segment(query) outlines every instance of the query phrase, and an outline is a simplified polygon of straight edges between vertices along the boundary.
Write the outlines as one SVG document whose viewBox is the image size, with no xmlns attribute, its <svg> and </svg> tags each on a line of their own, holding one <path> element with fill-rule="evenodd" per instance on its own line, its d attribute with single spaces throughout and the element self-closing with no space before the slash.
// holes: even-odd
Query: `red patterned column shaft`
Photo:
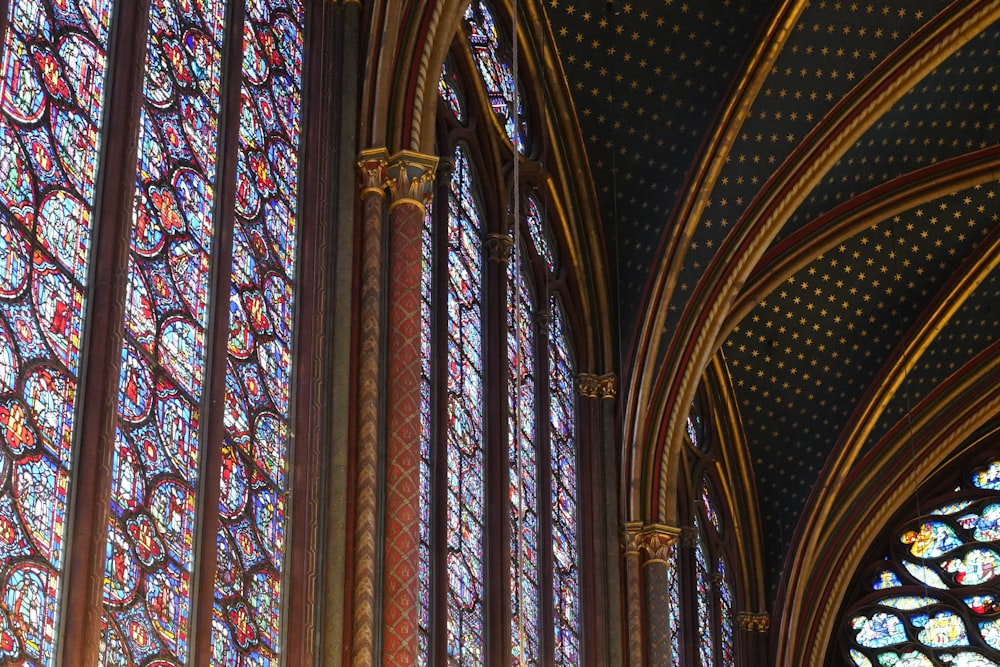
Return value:
<svg viewBox="0 0 1000 667">
<path fill-rule="evenodd" d="M 402 151 L 389 164 L 389 186 L 393 200 L 390 206 L 388 278 L 388 317 L 386 337 L 386 494 L 383 620 L 383 664 L 404 667 L 416 664 L 419 649 L 418 638 L 419 467 L 420 463 L 421 307 L 422 250 L 421 237 L 425 214 L 424 202 L 430 191 L 437 162 L 436 158 Z"/>
<path fill-rule="evenodd" d="M 358 425 L 355 466 L 354 582 L 353 591 L 352 665 L 356 667 L 371 667 L 374 657 L 376 520 L 377 502 L 378 390 L 380 355 L 380 332 L 382 248 L 382 221 L 386 180 L 386 151 L 377 149 L 361 152 L 359 163 L 362 189 L 361 196 L 363 207 L 359 318 L 360 326 L 358 372 Z"/>
</svg>

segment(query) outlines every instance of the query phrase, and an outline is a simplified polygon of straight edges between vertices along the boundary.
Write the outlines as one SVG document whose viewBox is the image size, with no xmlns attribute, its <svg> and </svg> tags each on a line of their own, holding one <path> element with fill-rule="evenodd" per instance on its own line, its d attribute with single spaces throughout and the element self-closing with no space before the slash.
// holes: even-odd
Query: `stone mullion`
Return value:
<svg viewBox="0 0 1000 667">
<path fill-rule="evenodd" d="M 433 181 L 437 158 L 404 151 L 393 157 L 388 166 L 391 201 L 389 208 L 388 262 L 386 356 L 386 459 L 384 573 L 383 592 L 382 664 L 403 666 L 415 664 L 418 656 L 419 572 L 419 536 L 421 404 L 421 323 L 422 232 L 425 214 L 425 206 Z"/>
<path fill-rule="evenodd" d="M 90 294 L 86 375 L 81 376 L 79 440 L 77 446 L 73 512 L 67 541 L 69 548 L 63 575 L 63 633 L 60 644 L 61 663 L 98 664 L 106 542 L 111 489 L 111 467 L 115 438 L 127 276 L 127 263 L 132 223 L 134 183 L 138 151 L 138 131 L 144 62 L 146 31 L 130 27 L 148 25 L 148 0 L 118 3 L 114 24 L 130 28 L 113 30 L 114 40 L 109 51 L 104 128 L 121 128 L 114 132 L 104 132 L 98 187 L 100 206 L 95 215 L 94 245 L 91 252 L 93 269 Z M 9 2 L 0 0 L 0 37 L 5 33 Z"/>
<path fill-rule="evenodd" d="M 550 372 L 551 367 L 550 350 L 551 294 L 546 290 L 539 290 L 533 324 L 536 336 L 536 406 L 545 406 L 541 409 L 536 408 L 536 459 L 538 538 L 538 559 L 539 611 L 541 619 L 541 635 L 539 639 L 540 664 L 553 664 L 555 658 L 554 555 L 552 487 L 553 483 Z M 579 532 L 579 506 L 578 502 L 578 528 Z M 578 558 L 582 550 L 578 547 Z M 578 613 L 582 616 L 582 608 Z"/>
<path fill-rule="evenodd" d="M 765 664 L 768 657 L 768 643 L 770 627 L 770 616 L 765 612 L 751 612 L 741 611 L 737 616 L 739 631 L 739 640 L 736 647 L 740 664 L 754 665 L 759 664 Z"/>
<path fill-rule="evenodd" d="M 356 667 L 370 667 L 374 662 L 376 563 L 378 466 L 381 338 L 384 198 L 387 181 L 387 155 L 384 149 L 365 150 L 358 156 L 362 190 L 360 194 L 362 210 L 358 359 L 357 421 L 356 452 L 354 463 L 355 509 L 353 537 L 354 541 L 353 618 L 351 650 L 352 664 Z"/>
<path fill-rule="evenodd" d="M 512 635 L 510 553 L 510 472 L 508 400 L 507 311 L 507 272 L 513 240 L 509 234 L 502 233 L 485 233 L 481 251 L 483 271 L 483 284 L 480 298 L 482 323 L 484 420 L 483 428 L 484 500 L 485 505 L 483 560 L 485 664 L 494 667 L 510 665 L 512 660 L 511 639 Z M 484 217 L 484 226 L 489 224 Z"/>
<path fill-rule="evenodd" d="M 640 531 L 640 540 L 643 552 L 643 564 L 644 594 L 647 624 L 646 629 L 647 664 L 654 667 L 670 667 L 672 663 L 671 658 L 671 637 L 669 623 L 664 621 L 668 616 L 670 609 L 669 582 L 672 569 L 676 567 L 675 547 L 679 533 L 678 529 L 660 525 L 647 525 Z"/>
</svg>

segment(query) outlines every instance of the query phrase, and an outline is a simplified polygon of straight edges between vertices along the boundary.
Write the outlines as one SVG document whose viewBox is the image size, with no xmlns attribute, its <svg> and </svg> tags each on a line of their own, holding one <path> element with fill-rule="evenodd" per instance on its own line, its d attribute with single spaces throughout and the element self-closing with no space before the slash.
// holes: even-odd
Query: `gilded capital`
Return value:
<svg viewBox="0 0 1000 667">
<path fill-rule="evenodd" d="M 388 155 L 384 147 L 360 151 L 358 159 L 359 174 L 361 181 L 361 200 L 370 194 L 374 194 L 384 198 L 384 190 L 388 183 L 388 175 L 387 171 Z"/>
<path fill-rule="evenodd" d="M 435 172 L 439 158 L 410 151 L 400 151 L 389 160 L 387 167 L 388 179 L 387 186 L 389 187 L 392 199 L 390 210 L 399 204 L 408 203 L 416 206 L 423 210 L 432 195 Z"/>
<path fill-rule="evenodd" d="M 607 373 L 603 375 L 599 375 L 587 373 L 582 373 L 577 376 L 577 384 L 578 390 L 583 397 L 590 398 L 607 398 L 611 399 L 615 398 L 617 390 L 617 376 L 613 373 Z"/>
<path fill-rule="evenodd" d="M 680 533 L 680 529 L 660 524 L 651 524 L 643 526 L 640 535 L 640 542 L 645 556 L 643 564 L 645 565 L 656 562 L 671 565 L 672 546 L 675 544 Z"/>
<path fill-rule="evenodd" d="M 646 524 L 642 521 L 626 522 L 624 539 L 626 555 L 642 556 L 643 566 L 655 562 L 670 564 L 671 550 L 682 530 L 662 524 Z"/>
<path fill-rule="evenodd" d="M 641 548 L 640 534 L 643 526 L 643 522 L 639 521 L 637 522 L 627 522 L 625 525 L 624 544 L 626 555 L 639 555 Z"/>
<path fill-rule="evenodd" d="M 767 612 L 751 612 L 741 611 L 738 615 L 740 626 L 744 631 L 758 633 L 767 633 L 770 627 L 770 618 Z"/>
</svg>

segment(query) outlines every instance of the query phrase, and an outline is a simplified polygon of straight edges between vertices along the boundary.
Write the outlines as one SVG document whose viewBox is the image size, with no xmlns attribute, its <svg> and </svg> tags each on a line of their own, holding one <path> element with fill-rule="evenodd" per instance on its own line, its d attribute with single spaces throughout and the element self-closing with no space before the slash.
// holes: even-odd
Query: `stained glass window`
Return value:
<svg viewBox="0 0 1000 667">
<path fill-rule="evenodd" d="M 476 0 L 468 6 L 465 16 L 470 42 L 477 68 L 484 84 L 489 102 L 505 130 L 507 136 L 519 151 L 523 152 L 527 135 L 527 126 L 523 101 L 520 95 L 517 96 L 516 112 L 514 111 L 516 86 L 511 65 L 500 42 L 500 34 L 496 25 L 492 12 L 486 4 L 480 0 Z"/>
<path fill-rule="evenodd" d="M 508 384 L 510 449 L 511 547 L 511 600 L 513 663 L 519 665 L 537 664 L 539 631 L 538 516 L 537 469 L 535 427 L 535 341 L 532 315 L 534 302 L 522 267 L 512 260 L 508 265 L 508 344 Z"/>
<path fill-rule="evenodd" d="M 53 665 L 65 553 L 64 543 L 74 442 L 78 423 L 77 396 L 89 270 L 100 132 L 104 115 L 111 0 L 69 4 L 44 0 L 10 0 L 6 6 L 0 72 L 0 347 L 0 479 L 5 480 L 0 493 L 0 556 L 3 636 L 9 641 L 0 647 L 0 659 L 43 665 Z"/>
<path fill-rule="evenodd" d="M 109 551 L 105 572 L 104 644 L 108 663 L 141 662 L 154 657 L 182 662 L 187 660 L 200 452 L 199 434 L 208 320 L 210 261 L 213 251 L 217 139 L 225 7 L 221 0 L 203 3 L 199 12 L 193 5 L 169 0 L 152 0 L 147 41 L 135 195 L 134 229 L 131 237 L 119 401 L 119 420 L 113 460 L 109 544 L 121 545 Z"/>
<path fill-rule="evenodd" d="M 709 568 L 708 558 L 700 521 L 695 517 L 694 526 L 698 535 L 695 545 L 695 571 L 697 619 L 699 631 L 698 644 L 698 653 L 702 667 L 711 667 L 714 663 L 714 629 L 711 610 L 713 597 L 711 583 L 711 572 Z"/>
<path fill-rule="evenodd" d="M 433 283 L 432 241 L 433 215 L 432 205 L 427 205 L 425 223 L 422 231 L 421 310 L 421 361 L 420 402 L 421 424 L 419 478 L 420 517 L 418 559 L 419 581 L 419 616 L 418 620 L 419 636 L 419 648 L 418 661 L 420 665 L 427 665 L 429 657 L 431 624 L 431 506 L 432 502 L 431 479 L 432 441 L 431 432 L 432 386 L 431 349 L 432 341 L 431 330 L 432 326 L 431 311 Z"/>
<path fill-rule="evenodd" d="M 501 188 L 496 174 L 473 171 L 475 145 L 455 144 L 455 137 L 475 131 L 500 134 L 497 124 L 476 122 L 476 106 L 464 104 L 481 85 L 503 122 L 514 81 L 499 44 L 492 12 L 476 2 L 466 15 L 475 69 L 458 73 L 468 58 L 448 58 L 440 76 L 441 153 L 453 155 L 447 206 L 438 205 L 426 219 L 423 242 L 421 423 L 419 589 L 420 664 L 482 664 L 488 651 L 508 651 L 512 665 L 579 665 L 581 654 L 575 368 L 567 324 L 565 285 L 553 290 L 557 260 L 549 226 L 532 185 L 518 208 L 516 229 L 509 226 L 514 217 L 479 205 Z M 503 631 L 486 632 L 488 595 L 502 595 Z M 506 479 L 505 488 L 486 501 L 484 479 Z M 487 557 L 500 564 L 500 570 L 483 570 Z M 485 514 L 495 511 L 498 521 L 487 524 Z M 513 236 L 519 245 L 513 252 L 505 243 Z"/>
<path fill-rule="evenodd" d="M 439 94 L 459 122 L 464 121 L 463 102 L 461 92 L 461 88 L 457 77 L 454 72 L 454 67 L 447 58 L 444 64 L 439 81 Z"/>
<path fill-rule="evenodd" d="M 226 436 L 223 451 L 217 562 L 212 649 L 213 665 L 253 665 L 274 662 L 280 648 L 280 639 L 286 508 L 288 500 L 287 466 L 290 425 L 289 410 L 297 228 L 296 212 L 300 134 L 300 102 L 302 90 L 303 9 L 299 0 L 246 0 L 243 47 L 241 105 L 232 268 L 225 407 Z"/>
<path fill-rule="evenodd" d="M 906 522 L 888 540 L 885 555 L 861 580 L 857 600 L 845 606 L 842 624 L 843 650 L 854 665 L 1000 665 L 1000 625 L 995 617 L 1000 610 L 996 588 L 1000 567 L 1000 495 L 994 481 L 1000 461 L 991 461 L 967 473 L 960 484 L 928 514 Z"/>
<path fill-rule="evenodd" d="M 721 665 L 734 665 L 734 637 L 733 614 L 733 600 L 732 593 L 724 557 L 719 556 L 717 560 L 716 575 L 718 586 L 718 614 L 719 636 L 719 661 Z"/>
<path fill-rule="evenodd" d="M 103 569 L 99 660 L 101 665 L 177 665 L 204 661 L 192 648 L 193 591 L 203 553 L 216 562 L 215 616 L 204 614 L 205 629 L 211 628 L 213 665 L 276 664 L 280 644 L 290 413 L 305 0 L 149 0 L 141 25 L 134 25 L 134 3 L 112 0 L 9 0 L 2 3 L 4 15 L 0 73 L 0 535 L 0 662 L 39 667 L 56 661 L 72 462 L 99 454 L 90 436 L 74 450 L 80 423 L 110 423 L 110 470 L 95 486 L 108 489 L 105 549 L 96 566 Z M 91 239 L 99 225 L 118 223 L 95 209 L 95 200 L 116 201 L 123 190 L 131 200 L 127 258 L 99 275 L 121 275 L 120 285 L 91 279 Z M 106 414 L 77 414 L 79 367 L 111 353 L 120 361 L 115 403 Z M 120 287 L 124 293 L 120 340 L 84 341 L 86 295 Z M 96 176 L 120 148 L 103 155 L 102 134 L 109 130 L 135 149 L 135 163 L 125 165 L 125 184 Z M 106 79 L 122 86 L 112 124 L 104 119 Z M 126 53 L 134 30 L 142 58 L 108 57 L 109 42 Z M 220 475 L 221 498 L 205 498 L 206 474 Z M 224 44 L 228 19 L 243 27 L 244 39 Z M 226 136 L 239 141 L 231 155 L 235 171 L 224 172 Z M 210 377 L 207 359 L 227 360 L 227 375 Z M 226 353 L 212 351 L 215 330 L 229 334 Z M 207 442 L 212 424 L 226 427 L 225 442 Z M 88 519 L 97 509 L 82 501 L 77 516 Z M 220 535 L 202 535 L 220 516 Z M 205 451 L 220 450 L 221 460 L 206 460 Z M 232 280 L 219 280 L 232 260 Z M 232 285 L 231 295 L 217 290 L 218 283 Z M 69 603 L 87 601 L 74 590 Z M 126 89 L 134 71 L 136 90 Z"/>
<path fill-rule="evenodd" d="M 721 529 L 718 515 L 715 509 L 709 488 L 709 482 L 707 477 L 703 477 L 701 491 L 701 499 L 704 512 L 709 521 L 717 532 Z"/>
<path fill-rule="evenodd" d="M 483 372 L 480 300 L 482 285 L 478 206 L 473 195 L 474 177 L 464 149 L 459 146 L 454 153 L 455 164 L 449 198 L 447 324 L 447 382 L 448 556 L 447 649 L 449 664 L 476 665 L 483 661 L 483 508 Z"/>
<path fill-rule="evenodd" d="M 560 301 L 554 297 L 550 300 L 549 357 L 550 436 L 552 479 L 551 499 L 552 505 L 553 572 L 555 627 L 555 649 L 556 663 L 562 665 L 574 665 L 579 663 L 579 584 L 577 534 L 577 467 L 575 433 L 575 403 L 573 363 L 565 328 L 565 318 Z"/>
<path fill-rule="evenodd" d="M 667 561 L 669 565 L 667 586 L 668 594 L 667 625 L 670 641 L 671 667 L 681 667 L 681 644 L 682 640 L 680 619 L 682 613 L 680 600 L 681 592 L 679 569 L 679 565 L 677 561 L 677 549 L 676 543 L 671 545 Z"/>
<path fill-rule="evenodd" d="M 546 228 L 546 224 L 538 204 L 534 197 L 528 197 L 528 209 L 526 217 L 529 232 L 536 252 L 543 257 L 550 272 L 555 270 L 555 260 L 553 248 L 553 244 L 549 241 L 549 236 Z"/>
</svg>

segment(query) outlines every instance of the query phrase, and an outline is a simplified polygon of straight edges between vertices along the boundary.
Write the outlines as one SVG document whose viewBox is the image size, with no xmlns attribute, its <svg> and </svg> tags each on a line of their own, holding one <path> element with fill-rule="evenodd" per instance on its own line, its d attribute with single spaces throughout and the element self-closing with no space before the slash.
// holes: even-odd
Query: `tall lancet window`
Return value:
<svg viewBox="0 0 1000 667">
<path fill-rule="evenodd" d="M 78 647 L 58 645 L 66 631 L 60 608 L 88 609 L 100 623 L 101 665 L 207 663 L 230 666 L 272 664 L 281 659 L 290 463 L 292 377 L 295 359 L 303 73 L 307 0 L 8 0 L 5 10 L 0 76 L 0 477 L 0 568 L 0 662 L 38 666 L 70 661 Z M 82 368 L 115 358 L 117 398 L 104 412 L 82 410 Z M 122 318 L 110 324 L 112 342 L 88 338 L 87 321 L 107 315 L 91 311 L 87 297 L 123 294 Z M 105 225 L 128 239 L 119 265 L 99 267 L 92 258 L 94 242 Z M 97 555 L 82 540 L 67 551 L 66 527 L 74 518 L 103 517 Z M 74 480 L 76 466 L 97 457 L 105 443 L 80 436 L 108 425 L 109 469 L 93 480 Z M 66 587 L 65 564 L 90 561 L 104 585 Z M 72 504 L 74 482 L 105 488 L 102 507 Z M 108 137 L 135 147 L 128 164 L 109 166 Z M 214 591 L 214 606 L 195 615 L 197 590 Z M 127 49 L 134 35 L 141 58 L 116 58 L 109 48 Z M 106 82 L 114 77 L 121 100 L 106 100 Z M 130 201 L 119 219 L 100 208 Z M 104 109 L 121 109 L 111 128 Z M 208 638 L 199 652 L 191 641 L 195 634 Z"/>
<path fill-rule="evenodd" d="M 491 655 L 506 655 L 513 665 L 579 665 L 582 659 L 581 538 L 579 527 L 579 447 L 577 433 L 577 351 L 572 334 L 575 298 L 567 279 L 571 270 L 561 265 L 555 216 L 548 217 L 551 185 L 542 165 L 529 165 L 523 153 L 539 138 L 528 132 L 529 101 L 519 99 L 516 132 L 513 70 L 496 12 L 481 2 L 473 2 L 454 52 L 447 59 L 439 85 L 439 151 L 451 164 L 449 181 L 440 183 L 425 226 L 422 300 L 423 335 L 420 544 L 420 631 L 422 664 L 480 665 Z M 534 174 L 514 188 L 509 181 L 515 159 Z M 486 149 L 502 154 L 503 170 L 493 170 Z M 486 602 L 503 597 L 503 610 Z"/>
<path fill-rule="evenodd" d="M 9 645 L 0 647 L 0 659 L 52 666 L 63 590 L 68 502 L 80 416 L 78 412 L 81 362 L 85 354 L 83 330 L 87 312 L 95 210 L 95 189 L 105 107 L 111 0 L 71 4 L 41 0 L 10 0 L 6 6 L 0 68 L 0 352 L 0 532 L 3 536 L 0 552 L 0 624 Z"/>
<path fill-rule="evenodd" d="M 721 667 L 746 663 L 752 658 L 740 656 L 736 642 L 735 621 L 737 594 L 730 565 L 734 560 L 737 537 L 736 513 L 719 491 L 725 483 L 734 486 L 729 471 L 716 460 L 717 450 L 723 446 L 720 436 L 708 427 L 697 401 L 686 423 L 687 446 L 683 450 L 682 457 L 690 472 L 685 478 L 683 496 L 687 501 L 691 540 L 682 537 L 673 547 L 668 583 L 670 609 L 665 620 L 665 634 L 669 637 L 672 665 L 696 664 L 702 667 Z M 684 608 L 684 599 L 692 600 L 693 608 Z"/>
<path fill-rule="evenodd" d="M 447 550 L 447 638 L 449 662 L 460 664 L 478 664 L 483 660 L 484 622 L 483 610 L 484 448 L 483 410 L 482 279 L 479 208 L 473 193 L 474 179 L 464 147 L 457 147 L 454 156 L 455 163 L 448 202 L 447 267 Z"/>
</svg>

